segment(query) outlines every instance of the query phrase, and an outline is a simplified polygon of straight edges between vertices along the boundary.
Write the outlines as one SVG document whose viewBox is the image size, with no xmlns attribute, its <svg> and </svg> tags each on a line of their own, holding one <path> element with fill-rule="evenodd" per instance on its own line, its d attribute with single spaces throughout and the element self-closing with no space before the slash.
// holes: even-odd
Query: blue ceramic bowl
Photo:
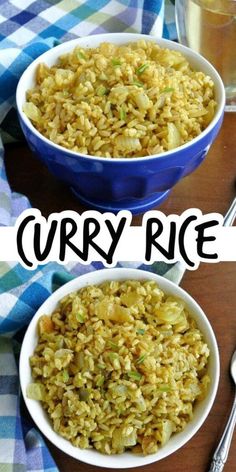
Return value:
<svg viewBox="0 0 236 472">
<path fill-rule="evenodd" d="M 223 119 L 225 100 L 224 86 L 219 75 L 211 64 L 192 50 L 174 42 L 149 36 L 129 33 L 112 33 L 81 38 L 64 43 L 44 53 L 31 64 L 22 75 L 17 87 L 16 100 L 21 126 L 30 147 L 49 169 L 53 175 L 67 184 L 85 205 L 101 210 L 116 212 L 123 209 L 131 210 L 134 214 L 144 212 L 160 204 L 169 194 L 173 186 L 181 179 L 196 169 L 204 159 L 211 145 L 218 133 Z M 26 91 L 35 85 L 35 72 L 38 64 L 43 62 L 50 66 L 54 65 L 59 56 L 68 52 L 78 45 L 85 47 L 96 47 L 103 41 L 119 44 L 140 40 L 140 39 L 151 40 L 164 47 L 182 52 L 193 67 L 209 75 L 214 80 L 217 105 L 215 117 L 209 125 L 200 135 L 189 142 L 173 150 L 156 155 L 138 158 L 106 158 L 83 155 L 74 152 L 55 144 L 38 132 L 24 113 L 22 108 L 26 98 Z"/>
</svg>

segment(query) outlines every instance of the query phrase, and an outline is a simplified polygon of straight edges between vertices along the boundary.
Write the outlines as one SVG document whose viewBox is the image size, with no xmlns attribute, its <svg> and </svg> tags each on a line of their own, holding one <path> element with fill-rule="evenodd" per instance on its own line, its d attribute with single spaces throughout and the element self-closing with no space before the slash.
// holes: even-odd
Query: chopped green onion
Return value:
<svg viewBox="0 0 236 472">
<path fill-rule="evenodd" d="M 133 83 L 133 85 L 136 85 L 138 87 L 143 87 L 144 85 L 144 84 L 138 81 L 134 80 Z"/>
<path fill-rule="evenodd" d="M 116 353 L 110 352 L 109 354 L 109 358 L 112 360 L 117 359 L 118 358 L 118 354 Z"/>
<path fill-rule="evenodd" d="M 108 342 L 110 346 L 114 349 L 117 349 L 118 347 L 119 346 L 115 343 L 109 340 Z"/>
<path fill-rule="evenodd" d="M 63 382 L 67 382 L 69 379 L 69 374 L 67 370 L 64 370 L 63 373 Z"/>
<path fill-rule="evenodd" d="M 101 375 L 100 374 L 96 383 L 97 384 L 95 385 L 99 387 L 103 385 L 105 378 L 105 377 Z"/>
<path fill-rule="evenodd" d="M 143 329 L 138 329 L 137 331 L 137 335 L 138 334 L 142 335 L 145 334 L 145 330 Z"/>
<path fill-rule="evenodd" d="M 103 364 L 99 364 L 101 363 L 97 364 L 97 365 L 100 369 L 104 369 L 107 367 Z"/>
<path fill-rule="evenodd" d="M 80 51 L 77 52 L 77 57 L 80 59 L 86 60 L 86 56 Z"/>
<path fill-rule="evenodd" d="M 84 323 L 84 314 L 82 312 L 78 312 L 77 314 L 76 312 L 76 318 L 79 323 Z"/>
<path fill-rule="evenodd" d="M 147 353 L 142 355 L 141 355 L 136 362 L 136 364 L 140 364 L 144 361 L 148 354 Z"/>
<path fill-rule="evenodd" d="M 142 64 L 141 66 L 136 69 L 136 73 L 139 75 L 143 73 L 149 66 L 148 64 Z"/>
<path fill-rule="evenodd" d="M 112 58 L 112 64 L 113 66 L 117 66 L 121 65 L 121 64 L 120 60 L 114 58 L 113 60 Z"/>
<path fill-rule="evenodd" d="M 90 391 L 89 389 L 84 388 L 80 388 L 79 391 L 79 399 L 82 401 L 87 401 L 89 399 Z"/>
<path fill-rule="evenodd" d="M 124 121 L 126 118 L 126 113 L 124 109 L 122 108 L 121 108 L 119 113 L 120 115 L 120 120 Z"/>
<path fill-rule="evenodd" d="M 163 385 L 158 386 L 157 391 L 160 392 L 167 392 L 171 391 L 171 390 L 170 386 L 166 384 L 161 384 Z"/>
<path fill-rule="evenodd" d="M 108 93 L 108 89 L 106 87 L 102 86 L 100 86 L 97 90 L 97 95 L 99 96 L 103 96 L 107 94 Z"/>
<path fill-rule="evenodd" d="M 128 371 L 128 376 L 133 379 L 136 380 L 141 380 L 142 376 L 139 372 L 135 371 L 130 371 L 129 373 Z"/>
<path fill-rule="evenodd" d="M 172 92 L 175 90 L 173 89 L 175 88 L 168 87 L 164 88 L 164 89 L 159 92 L 161 93 L 167 93 Z"/>
</svg>

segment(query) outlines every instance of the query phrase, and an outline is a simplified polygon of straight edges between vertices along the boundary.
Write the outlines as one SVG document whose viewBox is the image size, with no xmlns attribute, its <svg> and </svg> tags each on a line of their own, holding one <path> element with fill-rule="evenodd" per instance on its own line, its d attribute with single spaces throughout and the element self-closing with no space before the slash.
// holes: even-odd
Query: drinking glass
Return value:
<svg viewBox="0 0 236 472">
<path fill-rule="evenodd" d="M 189 47 L 198 52 L 213 64 L 221 76 L 225 86 L 226 96 L 226 111 L 236 111 L 236 0 L 175 0 L 175 7 L 176 23 L 178 38 L 179 42 Z"/>
</svg>

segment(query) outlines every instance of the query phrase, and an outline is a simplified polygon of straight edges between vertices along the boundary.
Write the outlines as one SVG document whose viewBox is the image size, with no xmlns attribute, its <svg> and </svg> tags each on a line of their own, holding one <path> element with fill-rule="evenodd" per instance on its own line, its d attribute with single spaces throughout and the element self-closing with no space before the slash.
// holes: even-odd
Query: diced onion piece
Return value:
<svg viewBox="0 0 236 472">
<path fill-rule="evenodd" d="M 158 109 L 163 107 L 165 103 L 166 99 L 166 93 L 165 95 L 164 93 L 160 95 L 157 100 L 155 104 L 155 108 Z"/>
<path fill-rule="evenodd" d="M 41 113 L 37 106 L 31 102 L 26 102 L 23 106 L 23 110 L 27 117 L 31 120 L 35 122 L 40 122 L 41 118 Z"/>
<path fill-rule="evenodd" d="M 133 432 L 132 432 L 126 436 L 125 435 L 124 441 L 124 443 L 123 441 L 125 447 L 135 446 L 134 445 L 136 444 L 137 440 L 136 432 L 134 429 Z"/>
<path fill-rule="evenodd" d="M 127 386 L 122 384 L 118 384 L 120 385 L 116 385 L 112 388 L 113 392 L 117 394 L 118 395 L 122 395 L 120 396 L 126 395 L 127 391 Z"/>
<path fill-rule="evenodd" d="M 115 321 L 120 323 L 128 321 L 128 322 L 133 320 L 133 316 L 130 313 L 129 309 L 113 303 L 104 300 L 102 301 L 97 303 L 95 307 L 95 312 L 96 316 L 100 319 Z"/>
<path fill-rule="evenodd" d="M 55 409 L 51 415 L 52 418 L 54 419 L 61 418 L 62 416 L 62 406 L 63 405 L 59 404 L 55 407 Z"/>
<path fill-rule="evenodd" d="M 169 324 L 175 324 L 179 322 L 180 322 L 182 313 L 184 308 L 184 303 L 180 300 L 177 301 L 176 299 L 172 297 L 168 297 L 166 301 L 166 303 L 162 304 L 156 311 L 157 318 L 162 321 Z"/>
<path fill-rule="evenodd" d="M 55 81 L 57 85 L 57 86 L 61 87 L 72 83 L 75 77 L 75 75 L 73 71 L 65 69 L 58 69 L 60 68 L 56 69 L 55 77 Z"/>
<path fill-rule="evenodd" d="M 198 383 L 194 382 L 188 384 L 188 387 L 191 392 L 191 394 L 195 397 L 199 396 L 201 393 L 201 389 Z"/>
<path fill-rule="evenodd" d="M 140 111 L 146 110 L 149 108 L 150 108 L 151 103 L 150 100 L 147 95 L 143 92 L 140 92 L 136 94 L 135 93 L 134 100 Z"/>
<path fill-rule="evenodd" d="M 27 386 L 26 393 L 27 397 L 31 399 L 36 400 L 43 401 L 45 396 L 45 388 L 43 384 L 37 383 L 31 383 Z"/>
<path fill-rule="evenodd" d="M 125 86 L 119 85 L 114 85 L 116 86 L 112 87 L 109 95 L 109 99 L 111 103 L 117 106 L 117 104 L 121 104 L 125 102 L 127 98 L 129 93 L 129 89 Z"/>
<path fill-rule="evenodd" d="M 183 312 L 180 315 L 178 321 L 175 326 L 175 332 L 180 333 L 186 331 L 188 329 L 189 325 L 186 315 L 183 310 Z"/>
<path fill-rule="evenodd" d="M 137 441 L 137 437 L 136 430 L 132 427 L 128 428 L 130 427 L 125 428 L 121 427 L 114 430 L 112 436 L 112 447 L 115 449 L 122 449 L 125 447 L 130 447 L 135 445 Z"/>
<path fill-rule="evenodd" d="M 122 304 L 123 304 L 128 307 L 130 307 L 137 304 L 140 304 L 142 300 L 142 296 L 133 291 L 132 292 L 124 293 L 121 294 L 120 297 Z"/>
<path fill-rule="evenodd" d="M 146 402 L 143 396 L 144 395 L 140 395 L 137 400 L 137 406 L 140 411 L 142 411 L 142 412 L 147 410 L 147 407 Z"/>
<path fill-rule="evenodd" d="M 164 420 L 162 423 L 162 437 L 161 442 L 162 446 L 168 442 L 172 434 L 173 430 L 173 424 L 171 420 Z"/>
<path fill-rule="evenodd" d="M 195 110 L 193 108 L 192 112 L 190 109 L 189 113 L 189 117 L 194 118 L 200 117 L 205 115 L 209 112 L 205 109 L 201 109 Z"/>
<path fill-rule="evenodd" d="M 128 152 L 130 151 L 137 150 L 141 150 L 141 144 L 139 139 L 125 136 L 117 136 L 115 139 L 115 143 L 118 149 L 123 150 Z"/>
<path fill-rule="evenodd" d="M 68 365 L 71 361 L 73 357 L 73 351 L 69 349 L 60 349 L 55 352 L 55 365 L 58 370 L 60 370 Z"/>
<path fill-rule="evenodd" d="M 168 148 L 169 150 L 173 149 L 177 147 L 181 144 L 181 141 L 180 134 L 177 128 L 174 123 L 168 123 L 167 128 L 168 126 L 168 138 L 167 136 L 168 142 Z"/>
<path fill-rule="evenodd" d="M 128 322 L 133 320 L 133 316 L 130 313 L 129 309 L 121 306 L 119 305 L 114 305 L 114 311 L 112 315 L 111 320 L 117 321 L 122 323 L 128 321 Z"/>
<path fill-rule="evenodd" d="M 159 62 L 163 65 L 167 67 L 172 67 L 178 69 L 180 65 L 187 64 L 186 58 L 180 53 L 179 53 L 175 51 L 168 51 L 168 55 L 164 56 L 162 60 Z"/>
</svg>

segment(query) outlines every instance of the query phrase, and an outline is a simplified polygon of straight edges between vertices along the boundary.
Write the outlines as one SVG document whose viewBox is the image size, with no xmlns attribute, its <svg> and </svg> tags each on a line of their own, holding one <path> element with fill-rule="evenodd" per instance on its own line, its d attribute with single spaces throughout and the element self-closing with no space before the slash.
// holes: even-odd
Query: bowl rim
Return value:
<svg viewBox="0 0 236 472">
<path fill-rule="evenodd" d="M 34 134 L 46 144 L 61 152 L 64 152 L 74 157 L 84 159 L 91 159 L 96 161 L 113 163 L 136 162 L 140 160 L 143 162 L 159 158 L 165 159 L 179 152 L 184 151 L 204 138 L 216 125 L 220 119 L 224 111 L 225 103 L 225 91 L 223 82 L 219 74 L 213 65 L 206 59 L 198 53 L 194 51 L 190 48 L 174 41 L 150 35 L 135 33 L 106 33 L 94 35 L 86 36 L 64 42 L 48 50 L 39 56 L 28 66 L 19 79 L 16 90 L 16 103 L 18 112 L 23 122 L 30 130 Z M 59 51 L 67 44 L 73 48 L 82 41 L 89 41 L 95 38 L 101 38 L 101 42 L 107 40 L 112 37 L 119 38 L 117 37 L 126 38 L 128 42 L 131 38 L 143 39 L 154 42 L 170 49 L 178 50 L 191 56 L 210 69 L 210 74 L 215 86 L 219 86 L 220 96 L 217 110 L 213 119 L 205 129 L 197 136 L 190 141 L 178 147 L 171 150 L 149 156 L 137 157 L 124 157 L 118 158 L 110 157 L 94 156 L 90 154 L 84 154 L 73 151 L 55 143 L 43 135 L 34 127 L 32 123 L 22 110 L 22 106 L 20 106 L 22 94 L 22 88 L 24 91 L 24 83 L 26 75 L 32 71 L 37 63 L 44 59 L 47 55 L 54 54 L 51 52 Z M 55 58 L 55 62 L 59 55 Z M 173 49 L 173 43 L 175 46 Z"/>
<path fill-rule="evenodd" d="M 140 269 L 126 268 L 109 268 L 89 272 L 77 277 L 66 283 L 51 294 L 37 310 L 27 328 L 22 344 L 19 362 L 19 374 L 21 390 L 26 406 L 30 414 L 40 431 L 57 447 L 65 453 L 83 462 L 105 468 L 115 468 L 119 469 L 137 467 L 147 465 L 162 459 L 168 456 L 186 444 L 196 433 L 204 423 L 213 405 L 218 388 L 220 371 L 219 353 L 217 343 L 213 329 L 207 317 L 199 305 L 191 295 L 173 282 L 155 273 Z M 174 443 L 168 452 L 166 445 L 159 449 L 157 453 L 145 456 L 138 456 L 132 455 L 132 459 L 128 461 L 124 459 L 120 460 L 121 457 L 130 459 L 131 453 L 124 452 L 121 456 L 115 455 L 108 456 L 99 453 L 93 449 L 83 450 L 74 446 L 67 440 L 63 438 L 55 432 L 49 422 L 49 418 L 47 416 L 47 424 L 42 426 L 42 415 L 48 415 L 43 411 L 42 404 L 26 397 L 26 387 L 29 381 L 27 378 L 31 378 L 31 369 L 28 361 L 30 353 L 32 354 L 32 345 L 30 349 L 30 339 L 35 347 L 37 336 L 36 331 L 38 318 L 43 314 L 47 313 L 47 306 L 51 305 L 51 310 L 56 308 L 59 301 L 63 296 L 88 285 L 101 283 L 106 280 L 126 280 L 131 278 L 138 280 L 155 280 L 167 292 L 174 293 L 178 296 L 183 297 L 187 304 L 192 306 L 194 313 L 204 325 L 204 334 L 210 341 L 212 350 L 211 354 L 214 365 L 214 377 L 210 385 L 210 390 L 203 406 L 203 414 L 199 417 L 191 420 L 183 431 L 174 436 Z M 40 412 L 39 419 L 35 413 L 35 403 L 39 404 Z"/>
</svg>

